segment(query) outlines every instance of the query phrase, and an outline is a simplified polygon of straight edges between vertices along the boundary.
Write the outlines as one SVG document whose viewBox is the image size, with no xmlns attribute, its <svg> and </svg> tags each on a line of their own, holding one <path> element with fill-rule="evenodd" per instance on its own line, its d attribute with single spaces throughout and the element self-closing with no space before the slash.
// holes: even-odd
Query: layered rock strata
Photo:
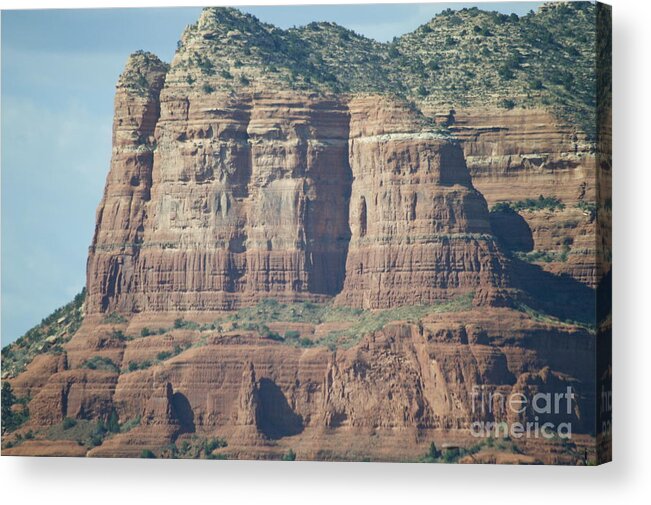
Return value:
<svg viewBox="0 0 651 505">
<path fill-rule="evenodd" d="M 230 457 L 276 457 L 290 447 L 307 459 L 353 458 L 363 456 L 393 460 L 412 459 L 424 453 L 431 440 L 472 444 L 478 440 L 469 434 L 472 422 L 533 421 L 537 414 L 529 409 L 517 417 L 503 405 L 488 406 L 489 398 L 507 398 L 513 394 L 572 390 L 571 408 L 552 418 L 553 423 L 571 422 L 575 441 L 594 428 L 594 372 L 591 359 L 595 351 L 594 335 L 576 326 L 560 326 L 531 319 L 528 315 L 506 308 L 489 308 L 480 312 L 476 310 L 426 316 L 418 325 L 397 321 L 363 338 L 354 348 L 332 351 L 324 347 L 305 349 L 289 346 L 245 332 L 203 333 L 203 343 L 144 370 L 127 371 L 127 358 L 114 360 L 122 372 L 118 375 L 98 370 L 70 369 L 53 374 L 45 387 L 35 390 L 30 406 L 32 428 L 58 423 L 64 418 L 103 419 L 114 409 L 122 422 L 139 418 L 140 424 L 131 431 L 113 436 L 88 453 L 95 456 L 138 456 L 143 449 L 159 449 L 192 436 L 227 438 Z M 150 355 L 143 345 L 151 337 L 123 342 L 123 355 L 134 361 Z M 168 337 L 181 342 L 186 336 L 186 330 L 172 330 Z M 87 357 L 101 352 L 101 348 L 87 349 Z M 129 324 L 123 326 L 125 334 L 134 334 Z M 380 436 L 381 445 L 368 442 Z"/>
<path fill-rule="evenodd" d="M 490 207 L 499 202 L 514 202 L 546 196 L 559 199 L 566 208 L 552 211 L 520 211 L 529 229 L 520 240 L 531 245 L 521 250 L 547 253 L 547 261 L 537 263 L 543 268 L 557 274 L 567 274 L 593 288 L 598 283 L 595 213 L 586 209 L 611 205 L 598 202 L 597 158 L 593 142 L 575 126 L 543 109 L 516 109 L 464 108 L 451 111 L 427 109 L 426 113 L 447 126 L 463 147 L 466 162 L 474 184 L 485 197 Z"/>
<path fill-rule="evenodd" d="M 323 301 L 340 293 L 340 303 L 367 308 L 386 307 L 398 304 L 424 304 L 481 287 L 491 289 L 509 284 L 502 260 L 491 234 L 485 199 L 473 187 L 460 148 L 435 129 L 428 128 L 423 117 L 402 102 L 375 95 L 362 98 L 311 95 L 302 93 L 198 94 L 184 86 L 162 85 L 161 62 L 138 53 L 129 61 L 127 72 L 142 65 L 139 75 L 157 77 L 143 80 L 148 90 L 119 86 L 116 98 L 115 149 L 105 195 L 99 209 L 97 231 L 89 254 L 87 310 L 90 314 L 233 309 L 270 296 L 281 301 Z"/>
<path fill-rule="evenodd" d="M 461 148 L 439 134 L 419 130 L 415 113 L 404 106 L 372 97 L 351 100 L 350 161 L 353 178 L 350 206 L 351 241 L 348 253 L 345 286 L 338 299 L 340 304 L 374 308 L 410 304 L 424 304 L 482 287 L 492 288 L 509 285 L 502 257 L 492 235 L 486 201 L 472 185 Z"/>
<path fill-rule="evenodd" d="M 137 285 L 139 257 L 144 237 L 147 202 L 151 200 L 152 176 L 155 140 L 154 133 L 160 114 L 160 104 L 159 95 L 164 83 L 168 66 L 149 53 L 135 53 L 129 59 L 116 87 L 111 166 L 107 178 L 104 194 L 96 215 L 96 230 L 90 249 L 87 268 L 87 284 L 93 288 L 88 293 L 87 306 L 91 311 L 109 307 L 131 310 L 132 306 L 121 299 L 121 295 L 131 292 Z"/>
</svg>

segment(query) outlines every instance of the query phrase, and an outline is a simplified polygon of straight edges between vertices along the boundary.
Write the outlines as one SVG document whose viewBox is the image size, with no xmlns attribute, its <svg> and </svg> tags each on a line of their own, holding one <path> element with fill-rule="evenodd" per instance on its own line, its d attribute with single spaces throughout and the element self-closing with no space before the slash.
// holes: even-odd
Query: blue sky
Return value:
<svg viewBox="0 0 651 505">
<path fill-rule="evenodd" d="M 14 340 L 58 307 L 68 302 L 85 284 L 86 253 L 94 231 L 95 211 L 101 197 L 110 159 L 112 113 L 114 85 L 129 54 L 138 49 L 150 50 L 166 61 L 170 61 L 183 28 L 197 19 L 201 8 L 142 8 L 136 9 L 2 11 L 1 174 L 2 189 L 1 250 L 2 279 L 1 284 L 2 346 Z M 265 21 L 285 28 L 315 21 L 334 21 L 367 36 L 385 41 L 414 29 L 444 9 L 477 6 L 483 9 L 522 15 L 539 6 L 540 2 L 462 3 L 251 7 L 242 9 Z"/>
</svg>

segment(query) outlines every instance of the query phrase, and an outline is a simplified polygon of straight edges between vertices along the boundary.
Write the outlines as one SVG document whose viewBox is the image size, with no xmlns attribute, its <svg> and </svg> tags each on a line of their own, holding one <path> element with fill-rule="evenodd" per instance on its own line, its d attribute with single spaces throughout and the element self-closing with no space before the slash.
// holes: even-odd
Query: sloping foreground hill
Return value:
<svg viewBox="0 0 651 505">
<path fill-rule="evenodd" d="M 69 341 L 79 328 L 83 320 L 83 305 L 85 298 L 85 287 L 71 302 L 61 307 L 45 318 L 41 322 L 15 341 L 2 348 L 2 378 L 14 377 L 24 370 L 38 354 L 46 353 L 59 354 L 63 352 L 63 344 Z"/>
</svg>

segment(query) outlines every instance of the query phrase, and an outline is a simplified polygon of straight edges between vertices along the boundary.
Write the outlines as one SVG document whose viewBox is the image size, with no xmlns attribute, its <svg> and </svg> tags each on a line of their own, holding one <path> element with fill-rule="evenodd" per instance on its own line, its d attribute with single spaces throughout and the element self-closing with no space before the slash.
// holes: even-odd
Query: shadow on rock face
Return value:
<svg viewBox="0 0 651 505">
<path fill-rule="evenodd" d="M 512 268 L 517 278 L 520 289 L 526 294 L 526 303 L 532 308 L 539 310 L 563 320 L 569 320 L 594 326 L 595 322 L 596 300 L 596 290 L 580 282 L 566 274 L 557 275 L 544 271 L 540 266 L 528 263 L 515 258 L 511 258 Z"/>
<path fill-rule="evenodd" d="M 180 423 L 181 427 L 179 433 L 194 433 L 195 431 L 194 414 L 191 406 L 186 396 L 179 392 L 173 394 L 171 401 L 174 414 Z"/>
<path fill-rule="evenodd" d="M 529 252 L 533 250 L 534 242 L 532 232 L 526 220 L 518 213 L 509 208 L 498 211 L 491 211 L 489 217 L 491 228 L 494 234 L 507 249 L 511 251 L 518 251 Z"/>
<path fill-rule="evenodd" d="M 302 432 L 304 427 L 302 417 L 297 414 L 293 411 L 281 389 L 271 380 L 263 377 L 259 382 L 258 389 L 258 398 L 257 421 L 259 430 L 267 437 L 271 439 L 277 439 L 298 434 Z"/>
</svg>

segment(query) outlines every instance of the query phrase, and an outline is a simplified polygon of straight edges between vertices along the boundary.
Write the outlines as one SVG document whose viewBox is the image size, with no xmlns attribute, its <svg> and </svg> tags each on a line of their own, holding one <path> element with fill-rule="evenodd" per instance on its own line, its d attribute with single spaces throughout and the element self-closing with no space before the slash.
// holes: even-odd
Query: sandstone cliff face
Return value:
<svg viewBox="0 0 651 505">
<path fill-rule="evenodd" d="M 209 100 L 194 96 L 182 100 L 169 98 L 171 91 L 163 94 L 162 112 L 156 135 L 157 148 L 151 178 L 153 185 L 136 266 L 133 270 L 119 270 L 111 275 L 124 279 L 132 288 L 114 303 L 93 307 L 89 310 L 163 311 L 168 310 L 229 309 L 265 296 L 286 300 L 308 299 L 317 300 L 336 293 L 343 282 L 348 230 L 346 188 L 350 181 L 347 159 L 347 110 L 335 101 L 320 101 L 302 97 L 243 97 L 211 96 Z M 112 274 L 91 272 L 90 276 L 102 278 Z"/>
<path fill-rule="evenodd" d="M 298 93 L 202 94 L 176 83 L 161 87 L 160 61 L 132 59 L 126 70 L 142 65 L 139 74 L 157 76 L 145 81 L 146 91 L 119 88 L 116 103 L 115 150 L 105 196 L 98 212 L 98 227 L 88 260 L 88 313 L 233 309 L 270 296 L 281 301 L 323 301 L 340 293 L 341 304 L 370 308 L 427 303 L 481 287 L 489 289 L 509 284 L 500 254 L 491 235 L 485 199 L 472 187 L 461 149 L 435 129 L 425 127 L 425 119 L 402 102 L 373 95 L 359 99 Z"/>
<path fill-rule="evenodd" d="M 157 136 L 161 148 L 155 158 L 154 177 L 156 188 L 145 240 L 155 244 L 168 244 L 164 252 L 158 246 L 147 252 L 147 263 L 158 266 L 143 279 L 145 287 L 165 284 L 160 293 L 153 292 L 143 309 L 230 308 L 251 302 L 257 298 L 273 296 L 281 300 L 320 299 L 337 292 L 342 282 L 348 230 L 346 189 L 350 181 L 346 148 L 348 122 L 346 108 L 335 100 L 321 100 L 300 96 L 279 95 L 232 97 L 213 95 L 209 97 L 190 96 L 187 110 L 177 110 L 178 101 L 165 102 Z M 174 92 L 168 89 L 163 96 L 163 101 Z"/>
<path fill-rule="evenodd" d="M 596 267 L 596 238 L 595 215 L 585 209 L 597 204 L 597 158 L 593 143 L 576 127 L 542 109 L 505 109 L 469 108 L 442 113 L 429 108 L 428 114 L 447 124 L 462 145 L 467 165 L 474 184 L 485 197 L 490 207 L 499 202 L 513 202 L 542 196 L 558 198 L 565 205 L 565 209 L 553 211 L 521 211 L 529 230 L 524 232 L 523 241 L 532 243 L 526 251 L 534 250 L 562 257 L 539 263 L 542 268 L 557 274 L 567 274 L 592 287 L 598 282 Z"/>
<path fill-rule="evenodd" d="M 453 294 L 483 287 L 491 288 L 509 285 L 502 258 L 491 233 L 486 202 L 480 193 L 474 189 L 460 147 L 433 132 L 420 131 L 416 115 L 404 106 L 372 97 L 351 101 L 351 130 L 350 153 L 351 167 L 354 178 L 350 202 L 350 224 L 352 236 L 347 259 L 347 272 L 344 289 L 338 299 L 339 303 L 367 308 L 385 307 L 406 304 L 426 304 Z"/>
<path fill-rule="evenodd" d="M 55 424 L 61 421 L 66 417 L 84 419 L 106 419 L 112 410 L 112 398 L 118 377 L 116 373 L 78 369 L 62 371 L 52 375 L 44 386 L 40 388 L 31 404 L 31 422 L 37 426 L 45 426 Z"/>
<path fill-rule="evenodd" d="M 134 280 L 143 239 L 146 204 L 151 197 L 154 138 L 154 132 L 160 113 L 159 94 L 164 82 L 168 66 L 149 53 L 137 53 L 131 56 L 117 86 L 115 100 L 115 114 L 113 126 L 113 154 L 104 194 L 96 215 L 96 229 L 89 255 L 87 273 L 87 285 L 93 287 L 88 292 L 88 306 L 90 310 L 119 306 L 127 310 L 133 309 L 120 300 L 120 295 L 136 288 Z"/>
</svg>

